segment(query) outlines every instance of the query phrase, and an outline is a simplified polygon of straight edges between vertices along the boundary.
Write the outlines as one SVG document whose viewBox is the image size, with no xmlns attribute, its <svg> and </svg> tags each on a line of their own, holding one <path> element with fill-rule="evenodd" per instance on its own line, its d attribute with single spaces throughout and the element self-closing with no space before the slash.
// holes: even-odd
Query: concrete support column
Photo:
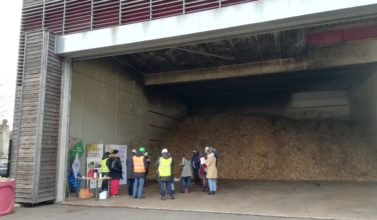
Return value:
<svg viewBox="0 0 377 220">
<path fill-rule="evenodd" d="M 57 166 L 57 189 L 56 202 L 61 202 L 65 200 L 66 192 L 67 168 L 68 149 L 69 139 L 69 132 L 70 110 L 71 97 L 72 77 L 72 59 L 65 59 L 63 62 L 63 67 L 61 89 L 61 94 L 60 117 L 59 129 L 58 148 L 58 152 L 57 157 L 58 161 Z"/>
</svg>

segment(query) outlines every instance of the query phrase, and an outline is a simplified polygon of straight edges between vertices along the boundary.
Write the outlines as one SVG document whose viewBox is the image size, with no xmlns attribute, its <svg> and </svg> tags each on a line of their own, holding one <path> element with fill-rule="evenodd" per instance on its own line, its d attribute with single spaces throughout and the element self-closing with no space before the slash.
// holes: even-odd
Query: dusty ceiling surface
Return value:
<svg viewBox="0 0 377 220">
<path fill-rule="evenodd" d="M 339 29 L 355 25 L 360 25 L 360 23 L 339 23 L 331 26 L 317 27 L 302 29 L 279 31 L 254 35 L 247 35 L 192 45 L 184 45 L 177 47 L 117 56 L 111 57 L 123 64 L 132 71 L 143 75 L 166 72 L 187 70 L 254 62 L 305 56 L 307 52 L 306 39 L 309 33 Z M 267 97 L 271 99 L 283 94 L 291 94 L 297 92 L 333 90 L 347 90 L 366 79 L 377 66 L 377 64 L 370 64 L 366 65 L 358 65 L 308 71 L 293 72 L 217 80 L 158 86 L 150 86 L 146 89 L 152 92 L 158 90 L 173 94 L 187 103 L 194 104 L 213 102 L 214 104 L 223 102 L 223 100 L 234 101 L 247 99 L 262 100 Z M 365 23 L 371 22 L 375 24 L 377 22 L 373 20 Z"/>
<path fill-rule="evenodd" d="M 150 74 L 162 72 L 176 71 L 210 67 L 268 60 L 302 56 L 305 52 L 305 37 L 304 30 L 291 30 L 285 31 L 248 36 L 241 36 L 236 38 L 217 41 L 177 47 L 154 51 L 150 51 L 114 57 L 119 61 L 126 65 L 133 70 L 143 74 Z"/>
<path fill-rule="evenodd" d="M 306 55 L 307 51 L 307 38 L 310 34 L 354 27 L 373 25 L 377 25 L 377 16 L 376 18 L 358 19 L 342 22 L 338 21 L 331 24 L 326 24 L 311 27 L 257 34 L 244 35 L 234 36 L 231 38 L 216 40 L 189 45 L 182 45 L 158 50 L 141 52 L 116 56 L 112 57 L 124 64 L 130 69 L 140 74 L 152 74 L 156 73 L 178 71 L 227 65 L 265 61 L 276 59 L 280 59 L 298 57 Z"/>
</svg>

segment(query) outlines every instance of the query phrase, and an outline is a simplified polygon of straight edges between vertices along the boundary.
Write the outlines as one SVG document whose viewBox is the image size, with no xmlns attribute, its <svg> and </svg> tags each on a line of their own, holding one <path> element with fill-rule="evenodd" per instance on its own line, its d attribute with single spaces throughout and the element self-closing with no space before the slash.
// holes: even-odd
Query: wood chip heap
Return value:
<svg viewBox="0 0 377 220">
<path fill-rule="evenodd" d="M 182 153 L 186 153 L 191 156 L 192 150 L 197 149 L 202 152 L 207 145 L 211 145 L 218 149 L 221 153 L 218 163 L 219 174 L 220 178 L 229 179 L 291 180 L 353 181 L 377 181 L 377 148 L 372 145 L 362 131 L 353 126 L 351 122 L 335 120 L 297 120 L 280 117 L 273 117 L 227 113 L 215 115 L 203 115 L 186 118 L 179 123 L 178 128 L 171 132 L 165 139 L 163 146 L 167 146 L 174 158 L 175 164 L 174 175 L 179 178 L 180 172 L 179 165 Z"/>
</svg>

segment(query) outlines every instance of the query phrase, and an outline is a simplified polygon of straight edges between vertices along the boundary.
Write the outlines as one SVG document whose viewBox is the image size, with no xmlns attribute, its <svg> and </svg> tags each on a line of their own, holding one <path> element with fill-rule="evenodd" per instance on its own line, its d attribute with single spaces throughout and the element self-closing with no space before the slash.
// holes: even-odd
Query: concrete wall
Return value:
<svg viewBox="0 0 377 220">
<path fill-rule="evenodd" d="M 377 145 L 377 86 L 377 72 L 373 73 L 368 79 L 366 79 L 350 90 L 351 111 L 352 115 L 352 119 L 356 124 L 364 129 L 366 135 L 368 135 L 376 147 Z"/>
<path fill-rule="evenodd" d="M 212 103 L 208 100 L 208 105 L 203 105 L 202 103 L 198 106 L 194 106 L 194 112 L 199 114 L 206 113 L 236 112 L 262 114 L 267 115 L 275 115 L 284 116 L 297 119 L 314 119 L 312 118 L 320 119 L 327 118 L 349 120 L 350 118 L 350 110 L 348 92 L 340 90 L 338 91 L 328 91 L 308 92 L 288 94 L 248 96 L 246 95 L 238 98 L 224 99 L 217 103 Z"/>
<path fill-rule="evenodd" d="M 148 92 L 144 89 L 142 78 L 138 75 L 129 72 L 118 62 L 110 58 L 93 60 L 77 61 L 73 63 L 72 90 L 70 128 L 70 136 L 75 137 L 82 138 L 85 143 L 122 144 L 126 144 L 130 147 L 140 146 L 141 145 L 146 146 L 149 152 L 160 149 L 159 142 L 164 134 L 175 127 L 175 123 L 187 113 L 185 106 L 177 103 L 173 98 L 159 94 Z"/>
</svg>

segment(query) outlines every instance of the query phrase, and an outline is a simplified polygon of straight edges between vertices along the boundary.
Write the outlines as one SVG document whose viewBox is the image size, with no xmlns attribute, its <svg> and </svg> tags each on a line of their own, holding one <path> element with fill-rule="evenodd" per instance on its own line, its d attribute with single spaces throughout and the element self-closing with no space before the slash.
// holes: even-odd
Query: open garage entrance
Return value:
<svg viewBox="0 0 377 220">
<path fill-rule="evenodd" d="M 73 61 L 70 127 L 70 136 L 82 138 L 86 143 L 123 144 L 133 147 L 147 146 L 153 165 L 163 146 L 170 150 L 174 159 L 178 164 L 183 153 L 191 154 L 193 149 L 203 150 L 205 146 L 212 145 L 221 152 L 218 166 L 220 181 L 219 196 L 209 199 L 197 187 L 191 195 L 177 196 L 177 203 L 157 204 L 159 195 L 157 184 L 152 183 L 146 187 L 146 200 L 136 202 L 126 196 L 99 202 L 68 199 L 67 203 L 112 206 L 178 209 L 213 211 L 284 216 L 330 218 L 344 218 L 341 213 L 358 217 L 361 212 L 364 219 L 375 215 L 372 204 L 376 204 L 375 188 L 371 182 L 377 181 L 377 147 L 374 132 L 376 125 L 376 92 L 377 74 L 374 54 L 369 51 L 375 40 L 353 41 L 335 45 L 307 45 L 307 33 L 302 30 L 291 30 L 217 41 L 94 59 L 79 60 Z M 178 178 L 181 170 L 176 164 L 173 175 Z M 207 205 L 202 209 L 198 199 L 202 196 Z M 149 176 L 151 180 L 155 180 L 155 173 L 152 165 Z M 293 205 L 279 210 L 282 204 Z M 334 212 L 327 210 L 334 204 Z"/>
</svg>

